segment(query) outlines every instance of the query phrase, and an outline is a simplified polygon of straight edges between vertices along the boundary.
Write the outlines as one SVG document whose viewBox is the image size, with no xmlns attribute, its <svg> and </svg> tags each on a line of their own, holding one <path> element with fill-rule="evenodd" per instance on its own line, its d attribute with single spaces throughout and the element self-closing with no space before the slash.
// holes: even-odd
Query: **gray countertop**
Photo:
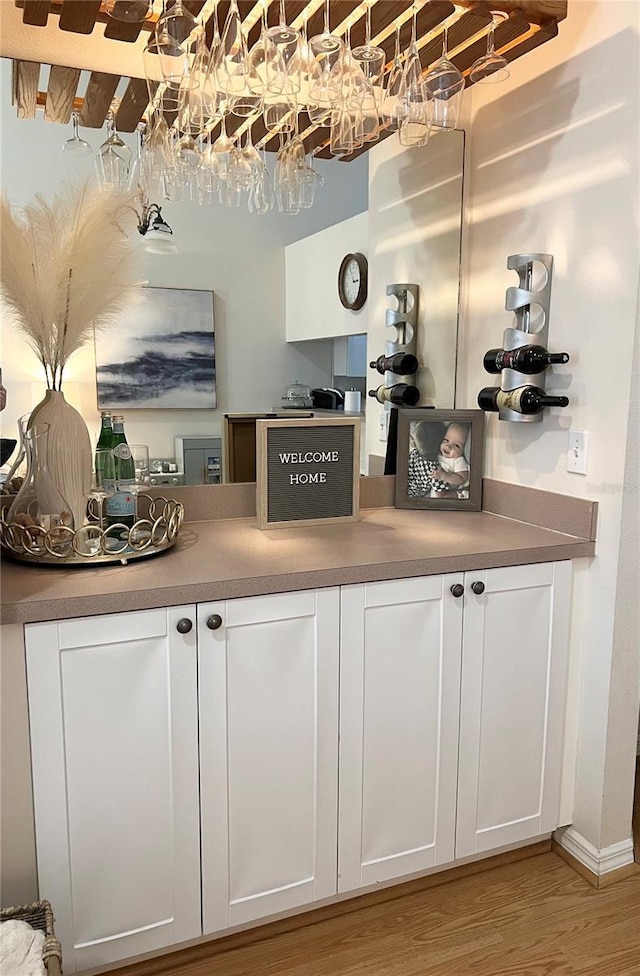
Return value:
<svg viewBox="0 0 640 976">
<path fill-rule="evenodd" d="M 593 555 L 595 542 L 487 512 L 469 513 L 401 510 L 389 507 L 362 510 L 360 522 L 259 530 L 253 517 L 184 523 L 175 547 L 156 557 L 115 566 L 99 567 L 41 567 L 2 560 L 2 623 L 22 623 L 194 603 L 293 590 L 567 559 Z"/>
</svg>

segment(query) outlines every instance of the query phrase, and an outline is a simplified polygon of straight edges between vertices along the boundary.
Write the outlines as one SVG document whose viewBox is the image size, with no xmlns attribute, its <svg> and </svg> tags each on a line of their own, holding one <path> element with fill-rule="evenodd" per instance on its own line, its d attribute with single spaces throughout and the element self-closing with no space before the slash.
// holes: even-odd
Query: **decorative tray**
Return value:
<svg viewBox="0 0 640 976">
<path fill-rule="evenodd" d="M 184 518 L 183 504 L 160 496 L 140 494 L 138 498 L 138 513 L 143 506 L 147 509 L 145 518 L 140 518 L 130 527 L 118 522 L 104 529 L 93 505 L 94 499 L 90 499 L 87 524 L 75 531 L 65 526 L 57 526 L 48 530 L 36 525 L 25 526 L 16 522 L 6 522 L 4 511 L 0 520 L 0 546 L 4 555 L 21 562 L 40 565 L 88 566 L 122 564 L 156 555 L 174 546 Z"/>
</svg>

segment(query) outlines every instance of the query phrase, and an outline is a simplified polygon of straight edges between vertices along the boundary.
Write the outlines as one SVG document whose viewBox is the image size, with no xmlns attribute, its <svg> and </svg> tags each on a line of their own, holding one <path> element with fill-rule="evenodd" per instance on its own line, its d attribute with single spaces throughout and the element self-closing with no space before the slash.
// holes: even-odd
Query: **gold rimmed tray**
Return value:
<svg viewBox="0 0 640 976">
<path fill-rule="evenodd" d="M 130 528 L 120 522 L 102 529 L 99 519 L 92 517 L 91 506 L 89 522 L 76 531 L 62 526 L 47 530 L 38 526 L 25 526 L 5 520 L 4 513 L 0 521 L 0 546 L 4 555 L 19 562 L 39 565 L 88 567 L 99 565 L 126 564 L 131 561 L 158 555 L 174 545 L 184 518 L 183 504 L 161 496 L 153 497 L 141 494 L 138 498 L 138 510 L 146 504 L 146 517 L 138 519 Z"/>
</svg>

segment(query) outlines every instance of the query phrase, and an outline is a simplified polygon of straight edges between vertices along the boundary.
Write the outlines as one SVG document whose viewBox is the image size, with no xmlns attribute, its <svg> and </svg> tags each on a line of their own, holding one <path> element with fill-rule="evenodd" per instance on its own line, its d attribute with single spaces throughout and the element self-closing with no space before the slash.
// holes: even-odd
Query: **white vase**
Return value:
<svg viewBox="0 0 640 976">
<path fill-rule="evenodd" d="M 62 392 L 48 390 L 43 400 L 33 409 L 28 423 L 29 429 L 35 422 L 49 424 L 49 438 L 48 461 L 49 472 L 59 490 L 70 506 L 76 531 L 83 525 L 86 513 L 87 500 L 91 490 L 92 454 L 91 440 L 86 424 L 77 410 L 67 403 Z"/>
</svg>

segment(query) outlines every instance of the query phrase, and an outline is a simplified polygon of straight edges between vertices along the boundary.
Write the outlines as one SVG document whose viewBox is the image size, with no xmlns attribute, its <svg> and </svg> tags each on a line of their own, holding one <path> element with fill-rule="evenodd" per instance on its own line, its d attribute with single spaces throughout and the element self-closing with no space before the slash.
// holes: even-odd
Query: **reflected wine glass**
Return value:
<svg viewBox="0 0 640 976">
<path fill-rule="evenodd" d="M 93 150 L 90 144 L 81 138 L 79 134 L 79 116 L 78 112 L 72 112 L 72 118 L 73 136 L 64 142 L 63 147 L 63 152 L 70 155 L 84 157 L 93 154 Z"/>
<path fill-rule="evenodd" d="M 95 516 L 101 530 L 104 528 L 104 500 L 111 492 L 107 490 L 109 465 L 112 461 L 112 453 L 110 448 L 104 449 L 100 448 L 94 452 L 90 498 L 96 505 L 90 505 L 90 509 Z"/>
<path fill-rule="evenodd" d="M 424 87 L 429 97 L 430 117 L 430 122 L 433 127 L 446 131 L 456 129 L 465 82 L 462 74 L 456 66 L 449 60 L 447 50 L 447 28 L 443 32 L 443 45 L 441 58 L 433 66 L 427 74 L 424 80 Z"/>
<path fill-rule="evenodd" d="M 352 49 L 352 56 L 359 63 L 367 78 L 372 82 L 377 79 L 384 67 L 385 57 L 385 51 L 380 47 L 371 44 L 371 14 L 372 0 L 368 0 L 366 15 L 366 26 L 365 43 Z"/>
<path fill-rule="evenodd" d="M 491 11 L 492 20 L 489 32 L 487 36 L 487 49 L 486 54 L 476 60 L 471 67 L 469 76 L 471 83 L 497 83 L 507 80 L 510 74 L 508 64 L 504 57 L 495 53 L 494 45 L 495 41 L 494 34 L 496 26 L 508 17 L 503 11 Z"/>
</svg>

